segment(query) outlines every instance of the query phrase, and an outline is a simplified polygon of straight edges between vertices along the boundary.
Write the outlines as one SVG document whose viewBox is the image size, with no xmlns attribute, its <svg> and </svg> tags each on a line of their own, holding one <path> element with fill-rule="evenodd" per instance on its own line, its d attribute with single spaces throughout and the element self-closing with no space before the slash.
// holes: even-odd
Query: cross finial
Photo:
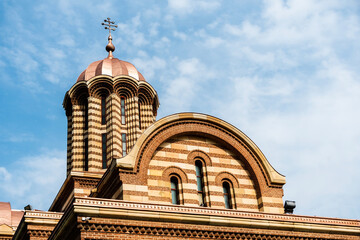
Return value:
<svg viewBox="0 0 360 240">
<path fill-rule="evenodd" d="M 108 58 L 112 59 L 113 57 L 112 52 L 116 51 L 115 50 L 115 46 L 112 44 L 112 40 L 111 31 L 115 31 L 118 26 L 113 24 L 115 24 L 115 22 L 110 20 L 110 18 L 106 18 L 102 24 L 103 25 L 106 27 L 104 28 L 109 30 L 108 42 L 109 41 L 106 47 L 106 51 L 110 52 L 109 53 Z"/>
<path fill-rule="evenodd" d="M 115 24 L 115 22 L 113 21 L 109 21 L 112 19 L 108 18 L 103 21 L 105 22 L 101 24 L 104 25 L 105 25 L 105 29 L 109 29 L 109 36 L 111 36 L 111 30 L 115 31 L 118 26 L 113 24 Z"/>
</svg>

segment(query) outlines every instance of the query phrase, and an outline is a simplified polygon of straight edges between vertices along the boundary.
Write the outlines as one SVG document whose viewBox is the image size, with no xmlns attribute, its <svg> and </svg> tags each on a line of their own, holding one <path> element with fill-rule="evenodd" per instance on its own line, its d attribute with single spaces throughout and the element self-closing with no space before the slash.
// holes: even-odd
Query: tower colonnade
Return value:
<svg viewBox="0 0 360 240">
<path fill-rule="evenodd" d="M 103 74 L 94 76 L 87 80 L 81 79 L 82 73 L 77 82 L 65 95 L 63 105 L 66 111 L 66 115 L 68 120 L 67 143 L 67 175 L 73 171 L 104 172 L 113 158 L 120 158 L 125 156 L 133 146 L 140 135 L 148 126 L 155 122 L 159 103 L 158 97 L 156 92 L 152 86 L 144 80 L 139 80 L 131 76 L 125 75 L 110 76 Z M 123 61 L 114 58 L 110 60 L 116 63 Z"/>
</svg>

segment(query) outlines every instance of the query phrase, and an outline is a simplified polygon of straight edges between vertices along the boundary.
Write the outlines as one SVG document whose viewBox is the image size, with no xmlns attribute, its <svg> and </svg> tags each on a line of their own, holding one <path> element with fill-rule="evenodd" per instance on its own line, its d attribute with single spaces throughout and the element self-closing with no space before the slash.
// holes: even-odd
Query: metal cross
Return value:
<svg viewBox="0 0 360 240">
<path fill-rule="evenodd" d="M 115 31 L 118 26 L 113 24 L 115 24 L 115 22 L 114 21 L 110 21 L 110 18 L 107 18 L 107 20 L 106 18 L 102 24 L 103 25 L 105 25 L 105 29 L 109 29 L 109 35 L 111 35 L 111 30 Z"/>
</svg>

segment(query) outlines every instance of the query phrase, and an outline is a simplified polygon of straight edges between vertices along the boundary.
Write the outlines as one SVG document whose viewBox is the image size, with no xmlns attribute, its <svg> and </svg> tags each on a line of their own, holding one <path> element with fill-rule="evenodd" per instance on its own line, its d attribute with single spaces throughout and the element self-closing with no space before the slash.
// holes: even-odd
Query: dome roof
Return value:
<svg viewBox="0 0 360 240">
<path fill-rule="evenodd" d="M 90 64 L 80 75 L 77 80 L 77 82 L 82 81 L 86 81 L 92 78 L 93 77 L 100 75 L 108 75 L 113 77 L 121 75 L 126 75 L 134 78 L 139 81 L 145 81 L 145 80 L 141 73 L 136 69 L 134 65 L 128 62 L 120 60 L 117 58 L 109 58 L 109 57 L 102 60 L 96 61 Z"/>
</svg>

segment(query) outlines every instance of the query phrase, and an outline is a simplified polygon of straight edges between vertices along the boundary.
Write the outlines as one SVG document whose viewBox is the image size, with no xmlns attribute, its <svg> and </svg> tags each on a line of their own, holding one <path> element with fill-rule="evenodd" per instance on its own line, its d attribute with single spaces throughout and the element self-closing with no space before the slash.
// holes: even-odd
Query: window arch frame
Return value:
<svg viewBox="0 0 360 240">
<path fill-rule="evenodd" d="M 199 206 L 206 207 L 208 207 L 210 205 L 208 199 L 208 188 L 206 178 L 206 165 L 203 159 L 198 157 L 197 157 L 194 159 L 195 167 L 196 182 L 197 188 L 196 186 L 198 196 L 199 204 Z"/>
<path fill-rule="evenodd" d="M 172 176 L 174 176 L 178 178 L 179 182 L 179 197 L 180 205 L 184 205 L 186 201 L 186 200 L 184 197 L 183 187 L 183 183 L 188 183 L 188 177 L 184 170 L 176 166 L 169 166 L 164 170 L 162 175 L 162 179 L 168 183 L 169 183 L 168 188 L 169 189 L 168 192 L 170 193 L 169 200 L 170 204 L 172 202 L 171 195 L 171 183 L 170 181 Z"/>
<path fill-rule="evenodd" d="M 122 95 L 120 97 L 120 119 L 121 125 L 126 125 L 126 97 Z"/>
<path fill-rule="evenodd" d="M 222 196 L 223 194 L 223 182 L 226 181 L 229 183 L 230 183 L 230 190 L 232 201 L 232 209 L 236 209 L 240 206 L 237 206 L 236 198 L 240 196 L 237 196 L 238 192 L 239 194 L 238 190 L 240 187 L 238 180 L 234 175 L 228 172 L 222 171 L 224 172 L 220 172 L 215 178 L 215 184 L 222 189 Z"/>
<path fill-rule="evenodd" d="M 234 188 L 232 182 L 228 179 L 223 179 L 221 183 L 223 189 L 223 193 L 225 208 L 228 209 L 236 209 L 235 195 Z M 228 186 L 225 186 L 226 185 Z"/>
<path fill-rule="evenodd" d="M 121 153 L 122 157 L 125 157 L 127 154 L 127 134 L 125 133 L 121 133 L 121 148 L 122 152 Z"/>
<path fill-rule="evenodd" d="M 200 161 L 202 163 L 203 169 L 202 167 L 203 177 L 203 183 L 205 203 L 204 205 L 207 207 L 211 207 L 211 202 L 210 195 L 211 195 L 209 186 L 208 185 L 208 178 L 207 167 L 212 166 L 212 161 L 208 154 L 201 150 L 197 149 L 195 149 L 188 154 L 187 158 L 188 162 L 193 164 L 195 168 L 196 164 L 196 161 Z M 196 187 L 196 193 L 197 191 L 197 185 Z M 196 167 L 195 170 L 196 171 Z M 196 176 L 196 172 L 195 173 Z"/>
<path fill-rule="evenodd" d="M 170 177 L 170 187 L 171 199 L 171 203 L 175 205 L 180 205 L 181 203 L 181 196 L 180 191 L 181 187 L 181 181 L 180 177 L 175 174 L 171 174 Z M 175 199 L 174 200 L 174 195 L 177 198 Z"/>
<path fill-rule="evenodd" d="M 101 95 L 101 104 L 100 102 L 101 108 L 101 125 L 106 125 L 107 123 L 106 109 L 107 107 L 107 96 L 105 95 Z"/>
</svg>

